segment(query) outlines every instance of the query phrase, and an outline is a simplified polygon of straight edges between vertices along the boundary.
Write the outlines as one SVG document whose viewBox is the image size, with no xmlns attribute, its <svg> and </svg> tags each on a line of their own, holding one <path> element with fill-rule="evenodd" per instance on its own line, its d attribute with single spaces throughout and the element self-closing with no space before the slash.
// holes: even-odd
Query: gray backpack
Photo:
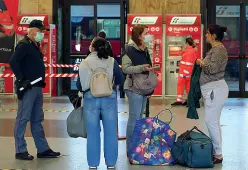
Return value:
<svg viewBox="0 0 248 170">
<path fill-rule="evenodd" d="M 143 74 L 141 73 L 137 74 L 133 74 L 131 75 L 132 83 L 130 86 L 133 92 L 134 92 L 141 95 L 148 96 L 153 94 L 155 87 L 156 89 L 157 81 L 157 74 L 153 72 L 149 72 L 149 74 Z"/>
</svg>

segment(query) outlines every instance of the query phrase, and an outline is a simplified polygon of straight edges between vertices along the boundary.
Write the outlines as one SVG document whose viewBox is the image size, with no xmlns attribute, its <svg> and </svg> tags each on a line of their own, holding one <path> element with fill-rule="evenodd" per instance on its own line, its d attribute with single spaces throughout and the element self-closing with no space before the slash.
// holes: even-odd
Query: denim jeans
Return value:
<svg viewBox="0 0 248 170">
<path fill-rule="evenodd" d="M 125 90 L 125 92 L 128 98 L 129 108 L 129 116 L 127 125 L 126 138 L 126 142 L 127 148 L 128 150 L 128 145 L 130 138 L 132 135 L 135 127 L 136 121 L 136 120 L 141 118 L 144 113 L 144 112 L 146 105 L 147 101 L 147 97 L 142 95 L 137 94 L 130 90 Z"/>
<path fill-rule="evenodd" d="M 105 161 L 107 166 L 115 166 L 117 160 L 118 154 L 118 148 L 117 125 L 117 117 L 118 115 L 117 110 L 116 93 L 117 92 L 113 91 L 112 95 L 107 97 L 97 98 L 93 97 L 90 91 L 84 94 L 84 113 L 86 125 L 87 133 L 87 157 L 88 165 L 94 167 L 99 166 L 100 160 L 101 145 L 100 132 L 100 114 L 101 112 L 104 131 L 104 151 Z"/>
</svg>

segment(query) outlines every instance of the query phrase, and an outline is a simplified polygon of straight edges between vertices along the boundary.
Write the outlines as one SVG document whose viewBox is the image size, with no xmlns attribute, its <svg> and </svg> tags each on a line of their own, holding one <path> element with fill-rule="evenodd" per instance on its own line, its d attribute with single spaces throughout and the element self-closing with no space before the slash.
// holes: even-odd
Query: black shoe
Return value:
<svg viewBox="0 0 248 170">
<path fill-rule="evenodd" d="M 182 105 L 187 107 L 188 103 L 187 99 L 186 101 L 182 103 Z"/>
<path fill-rule="evenodd" d="M 172 103 L 171 106 L 181 106 L 182 104 L 182 102 L 174 102 L 176 103 Z"/>
<path fill-rule="evenodd" d="M 37 153 L 37 157 L 40 158 L 56 158 L 60 156 L 61 154 L 58 152 L 54 152 L 54 151 L 50 149 L 46 151 L 41 153 Z"/>
<path fill-rule="evenodd" d="M 222 159 L 214 158 L 213 163 L 216 164 L 221 164 L 223 161 L 223 157 Z"/>
<path fill-rule="evenodd" d="M 32 160 L 35 158 L 27 152 L 22 152 L 24 153 L 16 153 L 15 157 L 17 158 L 15 159 L 22 160 Z"/>
</svg>

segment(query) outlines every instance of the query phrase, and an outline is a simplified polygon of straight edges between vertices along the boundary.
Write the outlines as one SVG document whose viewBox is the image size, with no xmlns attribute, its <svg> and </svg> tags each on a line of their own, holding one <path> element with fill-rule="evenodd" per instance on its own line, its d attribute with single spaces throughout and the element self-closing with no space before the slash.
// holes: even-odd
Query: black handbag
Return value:
<svg viewBox="0 0 248 170">
<path fill-rule="evenodd" d="M 78 91 L 74 92 L 76 91 L 71 91 L 68 95 L 70 101 L 75 109 L 81 106 L 81 103 L 82 97 L 79 97 L 78 95 Z"/>
</svg>

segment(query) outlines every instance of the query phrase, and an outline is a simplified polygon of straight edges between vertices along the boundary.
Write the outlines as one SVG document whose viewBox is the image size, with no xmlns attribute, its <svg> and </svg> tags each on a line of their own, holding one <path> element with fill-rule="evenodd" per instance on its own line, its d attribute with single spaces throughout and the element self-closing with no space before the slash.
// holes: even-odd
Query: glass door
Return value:
<svg viewBox="0 0 248 170">
<path fill-rule="evenodd" d="M 120 15 L 121 17 L 121 12 L 120 3 L 111 3 L 113 4 L 99 3 L 101 4 L 97 4 L 97 32 L 104 32 L 106 35 L 106 40 L 108 41 L 112 48 L 113 53 L 113 57 L 118 60 L 120 60 L 121 45 L 120 32 L 121 20 Z"/>
<path fill-rule="evenodd" d="M 97 36 L 99 32 L 105 32 L 106 36 L 106 40 L 109 41 L 113 51 L 113 55 L 117 61 L 121 61 L 120 57 L 121 49 L 124 48 L 125 42 L 125 37 L 126 11 L 127 9 L 126 0 L 93 0 L 89 1 L 75 0 L 70 0 L 67 4 L 64 27 L 65 29 L 64 48 L 65 46 L 65 57 L 64 62 L 70 64 L 79 64 L 89 53 L 89 47 L 91 42 L 93 38 Z M 76 90 L 76 82 L 77 78 L 71 78 L 70 84 L 65 83 L 67 88 L 72 90 Z M 70 72 L 76 74 L 78 71 L 78 67 L 70 68 Z"/>
<path fill-rule="evenodd" d="M 248 36 L 246 28 L 248 23 L 248 8 L 247 3 L 248 5 L 248 0 L 239 1 L 233 0 L 216 0 L 209 2 L 208 8 L 208 24 L 216 24 L 227 27 L 227 31 L 225 35 L 223 43 L 226 48 L 228 52 L 228 57 L 229 57 L 225 75 L 225 79 L 229 87 L 230 92 L 229 93 L 229 97 L 248 97 L 248 69 L 247 65 L 248 53 Z"/>
</svg>

